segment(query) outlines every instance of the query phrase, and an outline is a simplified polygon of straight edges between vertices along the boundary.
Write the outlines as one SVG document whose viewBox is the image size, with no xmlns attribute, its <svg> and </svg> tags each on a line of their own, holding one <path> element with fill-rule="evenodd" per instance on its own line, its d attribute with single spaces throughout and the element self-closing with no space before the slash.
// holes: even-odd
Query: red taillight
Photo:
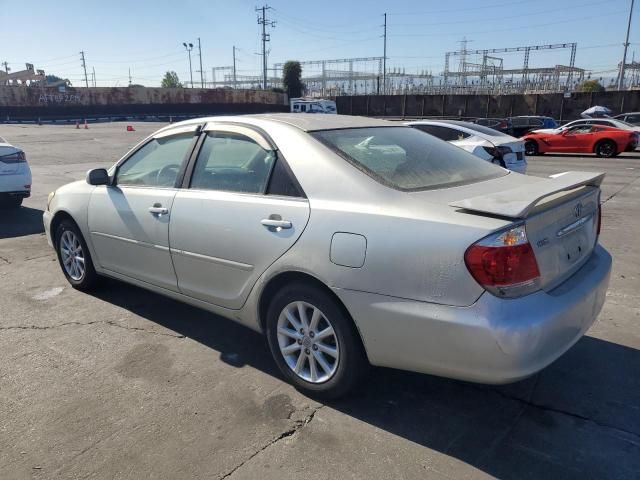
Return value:
<svg viewBox="0 0 640 480">
<path fill-rule="evenodd" d="M 476 281 L 486 289 L 497 295 L 509 297 L 520 296 L 537 290 L 540 273 L 534 251 L 527 239 L 524 226 L 518 226 L 487 237 L 469 247 L 465 254 L 465 263 L 469 271 Z"/>
<path fill-rule="evenodd" d="M 536 259 L 531 245 L 527 243 L 522 245 L 498 247 L 491 247 L 479 245 L 473 245 L 466 251 L 465 261 L 472 276 L 483 286 L 510 286 L 527 282 L 540 276 Z"/>
<path fill-rule="evenodd" d="M 0 156 L 0 161 L 7 164 L 23 163 L 26 162 L 26 157 L 23 151 L 17 151 L 17 152 Z"/>
</svg>

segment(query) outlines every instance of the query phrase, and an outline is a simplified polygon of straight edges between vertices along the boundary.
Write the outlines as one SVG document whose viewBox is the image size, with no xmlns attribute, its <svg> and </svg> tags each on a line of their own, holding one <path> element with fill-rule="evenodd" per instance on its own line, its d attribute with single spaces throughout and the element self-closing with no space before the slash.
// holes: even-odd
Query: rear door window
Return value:
<svg viewBox="0 0 640 480">
<path fill-rule="evenodd" d="M 495 166 L 459 148 L 412 128 L 402 127 L 375 127 L 371 128 L 340 129 L 311 132 L 311 135 L 331 149 L 355 167 L 382 184 L 403 191 L 415 191 L 440 188 L 473 183 L 509 174 L 506 170 Z"/>
</svg>

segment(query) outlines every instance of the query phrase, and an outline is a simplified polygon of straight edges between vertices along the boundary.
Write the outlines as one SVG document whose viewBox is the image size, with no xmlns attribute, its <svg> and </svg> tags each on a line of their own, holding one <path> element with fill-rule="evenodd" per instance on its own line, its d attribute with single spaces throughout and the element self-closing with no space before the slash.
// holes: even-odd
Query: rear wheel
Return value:
<svg viewBox="0 0 640 480">
<path fill-rule="evenodd" d="M 273 299 L 268 309 L 266 322 L 268 342 L 273 356 L 280 370 L 287 380 L 304 393 L 313 397 L 324 399 L 333 399 L 344 395 L 353 389 L 366 373 L 368 363 L 358 333 L 352 321 L 337 302 L 328 294 L 322 290 L 310 285 L 288 285 L 278 292 Z"/>
<path fill-rule="evenodd" d="M 64 275 L 72 286 L 80 290 L 88 290 L 92 288 L 97 284 L 98 276 L 95 271 L 89 251 L 81 233 L 76 225 L 72 222 L 64 219 L 58 227 L 55 234 L 55 242 L 58 259 Z"/>
<path fill-rule="evenodd" d="M 597 156 L 607 158 L 613 157 L 617 154 L 617 150 L 616 145 L 613 141 L 609 140 L 602 140 L 596 144 L 594 150 Z"/>
<path fill-rule="evenodd" d="M 525 143 L 525 154 L 528 156 L 534 156 L 539 154 L 539 150 L 537 142 L 533 140 L 527 140 Z"/>
</svg>

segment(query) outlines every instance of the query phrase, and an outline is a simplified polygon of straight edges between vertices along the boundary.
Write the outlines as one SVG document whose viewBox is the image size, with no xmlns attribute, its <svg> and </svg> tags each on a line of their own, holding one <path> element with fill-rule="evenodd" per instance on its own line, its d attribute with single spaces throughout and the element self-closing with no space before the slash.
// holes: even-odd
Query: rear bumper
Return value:
<svg viewBox="0 0 640 480">
<path fill-rule="evenodd" d="M 0 175 L 0 194 L 8 194 L 25 197 L 30 196 L 32 177 L 30 169 L 28 167 L 21 167 L 23 171 L 11 174 L 4 174 Z"/>
<path fill-rule="evenodd" d="M 604 303 L 612 264 L 611 256 L 603 247 L 597 246 L 588 262 L 568 280 L 550 292 L 541 291 L 518 299 L 504 300 L 485 292 L 475 304 L 468 307 L 454 307 L 407 300 L 398 298 L 340 289 L 335 290 L 353 317 L 362 336 L 369 360 L 374 365 L 403 369 L 484 383 L 509 383 L 534 374 L 554 361 L 579 340 L 595 321 Z"/>
<path fill-rule="evenodd" d="M 28 198 L 31 194 L 30 190 L 22 190 L 18 191 L 0 191 L 0 195 L 6 195 L 24 198 Z"/>
</svg>

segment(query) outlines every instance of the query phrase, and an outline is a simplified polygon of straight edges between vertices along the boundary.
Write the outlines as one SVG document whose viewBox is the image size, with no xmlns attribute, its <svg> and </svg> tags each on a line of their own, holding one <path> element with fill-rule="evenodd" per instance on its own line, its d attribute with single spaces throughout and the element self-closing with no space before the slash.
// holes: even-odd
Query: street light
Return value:
<svg viewBox="0 0 640 480">
<path fill-rule="evenodd" d="M 183 45 L 188 53 L 189 62 L 190 74 L 190 78 L 191 88 L 193 88 L 193 79 L 192 71 L 191 52 L 192 48 L 193 50 L 193 45 L 192 43 L 188 43 L 188 44 L 183 42 Z"/>
</svg>

